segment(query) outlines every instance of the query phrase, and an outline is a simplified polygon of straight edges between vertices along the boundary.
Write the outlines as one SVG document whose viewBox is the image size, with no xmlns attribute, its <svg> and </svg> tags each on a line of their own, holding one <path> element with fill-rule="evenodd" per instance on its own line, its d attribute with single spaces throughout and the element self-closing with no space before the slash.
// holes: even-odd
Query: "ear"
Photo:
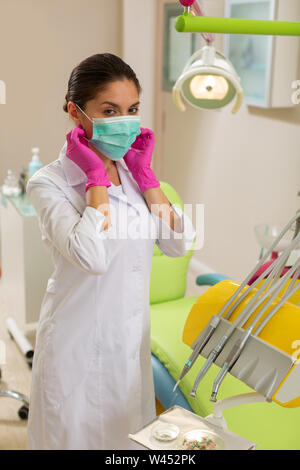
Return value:
<svg viewBox="0 0 300 470">
<path fill-rule="evenodd" d="M 74 121 L 76 125 L 82 124 L 80 114 L 77 108 L 73 102 L 71 101 L 69 102 L 68 103 L 68 111 L 69 115 L 73 121 Z"/>
</svg>

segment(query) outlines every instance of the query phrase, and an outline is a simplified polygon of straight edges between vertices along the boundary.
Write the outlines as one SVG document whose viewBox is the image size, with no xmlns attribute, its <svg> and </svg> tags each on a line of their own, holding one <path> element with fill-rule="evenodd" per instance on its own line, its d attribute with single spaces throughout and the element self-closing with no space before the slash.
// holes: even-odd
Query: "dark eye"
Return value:
<svg viewBox="0 0 300 470">
<path fill-rule="evenodd" d="M 110 115 L 116 111 L 112 109 L 107 109 L 109 110 L 105 110 L 104 113 L 105 114 L 106 114 Z"/>
<path fill-rule="evenodd" d="M 139 110 L 139 108 L 135 107 L 136 108 L 131 108 L 130 111 L 132 113 L 137 113 Z"/>
</svg>

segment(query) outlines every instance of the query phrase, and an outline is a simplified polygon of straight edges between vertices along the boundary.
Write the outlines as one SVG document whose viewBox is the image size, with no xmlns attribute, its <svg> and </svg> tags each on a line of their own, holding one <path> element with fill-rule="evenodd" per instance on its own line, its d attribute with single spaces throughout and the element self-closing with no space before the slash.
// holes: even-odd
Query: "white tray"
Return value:
<svg viewBox="0 0 300 470">
<path fill-rule="evenodd" d="M 224 441 L 224 450 L 252 450 L 256 449 L 256 444 L 228 430 L 225 430 L 209 422 L 205 419 L 179 406 L 174 406 L 169 409 L 160 415 L 154 420 L 133 434 L 129 434 L 128 437 L 135 442 L 143 446 L 147 449 L 154 450 L 164 450 L 168 451 L 173 450 L 183 450 L 180 444 L 181 444 L 184 433 L 193 429 L 204 429 L 212 431 L 220 436 Z M 152 438 L 151 433 L 152 427 L 160 422 L 176 424 L 180 428 L 180 433 L 176 440 L 165 444 L 158 441 Z"/>
</svg>

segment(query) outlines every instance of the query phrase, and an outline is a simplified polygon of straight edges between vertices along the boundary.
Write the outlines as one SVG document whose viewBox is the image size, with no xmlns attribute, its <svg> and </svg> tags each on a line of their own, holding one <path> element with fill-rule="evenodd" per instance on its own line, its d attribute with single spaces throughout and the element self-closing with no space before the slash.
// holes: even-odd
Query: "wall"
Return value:
<svg viewBox="0 0 300 470">
<path fill-rule="evenodd" d="M 232 115 L 230 107 L 219 111 L 199 111 L 189 107 L 184 114 L 176 110 L 170 93 L 163 93 L 165 125 L 161 178 L 168 181 L 176 187 L 186 203 L 205 203 L 205 240 L 203 249 L 194 254 L 195 268 L 202 269 L 201 262 L 211 270 L 227 274 L 238 280 L 244 278 L 256 263 L 260 250 L 254 235 L 254 225 L 262 223 L 285 225 L 300 206 L 300 201 L 297 194 L 300 189 L 300 152 L 299 148 L 300 130 L 300 104 L 291 109 L 265 110 L 244 105 L 237 115 Z M 208 0 L 204 2 L 206 16 L 224 16 L 224 3 L 220 0 Z"/>
<path fill-rule="evenodd" d="M 39 146 L 42 162 L 46 164 L 56 159 L 65 139 L 65 135 L 71 127 L 68 116 L 62 109 L 67 88 L 67 83 L 72 69 L 82 60 L 92 54 L 102 52 L 109 52 L 121 55 L 122 28 L 121 9 L 121 0 L 87 0 L 83 2 L 79 0 L 1 0 L 0 21 L 0 54 L 1 60 L 0 79 L 6 82 L 7 89 L 6 104 L 0 106 L 0 174 L 1 184 L 8 168 L 11 168 L 19 174 L 23 166 L 27 165 L 31 157 L 31 147 Z"/>
<path fill-rule="evenodd" d="M 133 68 L 141 84 L 143 90 L 141 96 L 141 106 L 140 110 L 142 126 L 152 129 L 154 128 L 155 96 L 155 53 L 156 9 L 156 0 L 123 0 L 123 44 L 122 59 L 126 62 Z"/>
<path fill-rule="evenodd" d="M 210 113 L 189 108 L 181 115 L 174 106 L 169 93 L 162 93 L 166 129 L 162 156 L 162 170 L 158 176 L 174 185 L 186 203 L 205 203 L 205 247 L 194 255 L 195 260 L 206 265 L 211 269 L 229 274 L 240 280 L 255 264 L 259 251 L 253 232 L 254 225 L 265 222 L 283 224 L 295 213 L 299 203 L 297 193 L 300 188 L 299 128 L 300 120 L 300 104 L 293 109 L 265 110 L 244 106 L 238 115 L 232 116 L 229 109 Z M 155 105 L 162 98 L 155 93 L 156 0 L 87 0 L 83 3 L 77 0 L 1 0 L 0 33 L 0 80 L 5 80 L 7 87 L 7 104 L 0 106 L 0 177 L 2 181 L 8 167 L 20 173 L 22 165 L 27 165 L 31 155 L 31 147 L 40 146 L 42 159 L 45 164 L 56 159 L 70 125 L 68 117 L 62 110 L 68 79 L 72 68 L 85 57 L 94 53 L 106 51 L 118 54 L 134 68 L 143 87 L 142 102 L 142 126 L 154 128 Z M 224 16 L 224 0 L 204 0 L 204 5 L 207 16 Z M 216 45 L 221 48 L 222 36 L 218 35 Z"/>
</svg>

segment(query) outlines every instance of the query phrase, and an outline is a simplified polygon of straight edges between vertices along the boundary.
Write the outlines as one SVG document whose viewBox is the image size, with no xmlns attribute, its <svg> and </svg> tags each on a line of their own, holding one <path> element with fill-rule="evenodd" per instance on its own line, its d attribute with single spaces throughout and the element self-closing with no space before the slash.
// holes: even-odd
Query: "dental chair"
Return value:
<svg viewBox="0 0 300 470">
<path fill-rule="evenodd" d="M 195 365 L 180 383 L 178 388 L 173 393 L 173 388 L 179 377 L 184 364 L 191 353 L 191 349 L 182 341 L 182 335 L 187 318 L 192 308 L 200 296 L 185 297 L 187 274 L 190 260 L 193 253 L 193 248 L 183 257 L 171 258 L 162 254 L 156 244 L 154 248 L 150 288 L 151 340 L 152 364 L 156 398 L 158 403 L 158 413 L 175 405 L 179 405 L 203 417 L 213 414 L 213 403 L 209 400 L 214 379 L 220 369 L 214 363 L 211 368 L 199 386 L 196 398 L 191 398 L 190 393 L 197 375 L 205 361 L 205 357 L 199 356 Z M 224 410 L 224 417 L 230 430 L 256 443 L 258 450 L 300 450 L 300 408 L 285 408 L 273 403 L 262 402 L 247 404 Z M 231 374 L 227 374 L 219 394 L 219 400 L 241 394 L 252 393 L 252 389 Z M 200 286 L 213 286 L 222 281 L 230 278 L 221 274 L 204 274 L 196 277 L 196 284 Z M 161 181 L 161 188 L 171 202 L 178 205 L 183 209 L 183 203 L 177 192 L 167 183 Z"/>
</svg>

